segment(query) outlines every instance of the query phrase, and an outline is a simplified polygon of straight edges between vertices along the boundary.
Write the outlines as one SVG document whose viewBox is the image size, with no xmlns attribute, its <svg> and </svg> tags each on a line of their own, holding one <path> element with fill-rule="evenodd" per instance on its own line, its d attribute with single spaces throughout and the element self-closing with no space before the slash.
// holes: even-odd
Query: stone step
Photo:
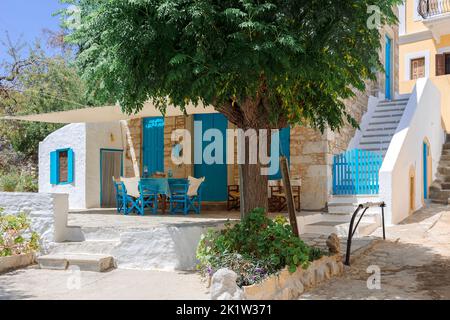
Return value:
<svg viewBox="0 0 450 320">
<path fill-rule="evenodd" d="M 389 126 L 385 128 L 367 128 L 364 132 L 364 134 L 392 134 L 392 136 L 395 132 L 397 127 L 395 126 Z"/>
<path fill-rule="evenodd" d="M 430 187 L 430 199 L 435 200 L 447 200 L 449 197 L 450 199 L 450 190 L 437 190 L 433 188 Z"/>
<path fill-rule="evenodd" d="M 379 106 L 406 106 L 408 102 L 409 98 L 405 98 L 407 99 L 402 99 L 386 101 L 380 101 L 378 105 Z"/>
<path fill-rule="evenodd" d="M 387 120 L 385 121 L 377 119 L 371 119 L 371 120 L 368 127 L 371 128 L 388 128 L 397 127 L 399 122 L 399 120 Z"/>
<path fill-rule="evenodd" d="M 356 211 L 357 205 L 328 205 L 328 212 L 329 214 L 338 215 L 346 215 L 350 216 Z M 377 207 L 372 207 L 368 209 L 367 208 L 366 214 L 376 214 L 380 212 L 380 209 Z"/>
<path fill-rule="evenodd" d="M 114 240 L 87 240 L 82 242 L 71 242 L 57 243 L 53 245 L 49 251 L 50 254 L 59 254 L 67 252 L 75 253 L 80 254 L 110 254 L 116 247 L 120 245 L 120 241 Z"/>
<path fill-rule="evenodd" d="M 64 253 L 65 254 L 52 254 L 39 257 L 37 259 L 40 269 L 65 270 L 70 267 L 76 267 L 83 271 L 103 272 L 111 269 L 115 267 L 114 262 L 114 258 L 109 255 L 104 255 Z"/>
<path fill-rule="evenodd" d="M 361 139 L 360 144 L 389 144 L 392 139 L 392 137 L 391 135 L 387 135 L 369 136 L 363 135 Z"/>
<path fill-rule="evenodd" d="M 329 235 L 332 233 L 336 233 L 340 237 L 344 237 L 348 236 L 349 228 L 349 222 L 329 221 L 321 221 L 314 223 L 305 225 L 303 228 L 303 233 L 311 233 L 316 234 Z M 355 232 L 355 237 L 365 236 L 369 235 L 377 229 L 378 224 L 374 222 L 370 223 L 364 222 L 360 222 Z"/>
<path fill-rule="evenodd" d="M 382 114 L 395 113 L 399 113 L 403 114 L 405 107 L 394 107 L 390 108 L 384 107 L 377 107 L 374 112 L 374 114 Z"/>
<path fill-rule="evenodd" d="M 398 112 L 396 113 L 378 114 L 374 114 L 371 119 L 375 121 L 383 120 L 390 121 L 399 121 L 401 118 L 403 114 Z"/>
</svg>

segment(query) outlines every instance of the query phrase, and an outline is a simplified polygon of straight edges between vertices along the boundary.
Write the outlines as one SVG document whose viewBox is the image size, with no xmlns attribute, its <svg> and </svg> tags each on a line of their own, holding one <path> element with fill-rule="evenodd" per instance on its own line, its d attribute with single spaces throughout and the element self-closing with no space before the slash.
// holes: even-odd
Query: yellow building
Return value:
<svg viewBox="0 0 450 320">
<path fill-rule="evenodd" d="M 450 0 L 405 0 L 403 4 L 399 6 L 399 55 L 400 59 L 399 64 L 399 71 L 400 93 L 403 94 L 411 93 L 418 78 L 430 78 L 439 89 L 441 94 L 441 101 L 442 117 L 446 131 L 450 133 Z"/>
</svg>

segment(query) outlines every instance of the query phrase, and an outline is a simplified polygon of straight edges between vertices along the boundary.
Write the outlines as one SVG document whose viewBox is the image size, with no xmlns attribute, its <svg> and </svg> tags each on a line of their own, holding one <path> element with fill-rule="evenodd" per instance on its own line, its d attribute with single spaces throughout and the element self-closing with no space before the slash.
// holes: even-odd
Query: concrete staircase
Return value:
<svg viewBox="0 0 450 320">
<path fill-rule="evenodd" d="M 429 197 L 433 203 L 449 204 L 450 196 L 450 135 L 447 135 L 445 144 L 443 146 L 442 153 L 437 171 L 436 180 L 432 184 L 429 189 Z"/>
<path fill-rule="evenodd" d="M 406 107 L 408 99 L 398 99 L 400 100 L 382 101 L 378 104 L 369 120 L 367 127 L 363 129 L 361 138 L 357 148 L 372 151 L 381 152 L 384 157 Z"/>
<path fill-rule="evenodd" d="M 354 138 L 360 140 L 355 143 L 355 148 L 376 152 L 380 152 L 384 158 L 390 143 L 402 117 L 409 98 L 402 98 L 402 99 L 387 101 L 380 101 L 371 111 L 366 114 L 361 127 L 361 131 Z M 327 206 L 328 212 L 321 215 L 320 220 L 309 223 L 304 226 L 305 233 L 312 233 L 328 235 L 333 232 L 341 236 L 347 236 L 351 217 L 360 203 L 371 202 L 381 202 L 378 195 L 348 195 L 336 196 L 334 195 L 329 197 Z M 371 234 L 377 228 L 381 225 L 381 212 L 379 207 L 368 209 L 361 221 L 355 233 L 355 236 L 363 236 Z M 449 193 L 450 191 L 450 175 L 449 177 Z"/>
</svg>

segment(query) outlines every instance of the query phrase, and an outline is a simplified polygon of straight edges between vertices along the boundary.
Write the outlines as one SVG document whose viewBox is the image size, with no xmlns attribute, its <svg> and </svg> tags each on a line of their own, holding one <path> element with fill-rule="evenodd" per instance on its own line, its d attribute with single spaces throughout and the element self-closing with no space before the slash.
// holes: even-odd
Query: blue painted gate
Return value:
<svg viewBox="0 0 450 320">
<path fill-rule="evenodd" d="M 164 172 L 164 117 L 155 117 L 153 118 L 147 118 L 143 119 L 143 142 L 142 147 L 144 172 L 146 167 L 149 175 L 155 172 Z"/>
<path fill-rule="evenodd" d="M 212 143 L 212 141 L 203 141 L 203 135 L 206 130 L 213 128 L 220 130 L 222 132 L 223 142 L 223 164 L 206 164 L 202 158 L 202 164 L 194 164 L 194 176 L 198 178 L 205 177 L 205 181 L 202 190 L 202 200 L 207 201 L 227 201 L 227 176 L 226 153 L 226 130 L 228 126 L 228 122 L 225 116 L 221 114 L 197 114 L 193 116 L 195 121 L 201 122 L 202 126 L 201 136 L 194 136 L 194 143 L 197 147 L 200 143 L 202 155 L 205 147 Z"/>
<path fill-rule="evenodd" d="M 379 190 L 379 172 L 382 162 L 382 154 L 360 149 L 354 149 L 334 156 L 333 161 L 333 194 L 338 195 L 372 194 L 378 194 Z"/>
</svg>

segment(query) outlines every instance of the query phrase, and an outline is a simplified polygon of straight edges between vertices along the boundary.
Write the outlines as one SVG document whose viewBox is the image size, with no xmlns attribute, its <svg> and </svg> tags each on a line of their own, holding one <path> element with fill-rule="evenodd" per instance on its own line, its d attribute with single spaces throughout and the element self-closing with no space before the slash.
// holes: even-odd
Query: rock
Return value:
<svg viewBox="0 0 450 320">
<path fill-rule="evenodd" d="M 326 244 L 331 254 L 339 254 L 340 252 L 340 241 L 338 237 L 335 233 L 332 233 L 328 238 L 326 241 Z"/>
<path fill-rule="evenodd" d="M 212 300 L 243 300 L 245 299 L 243 291 L 236 285 L 237 274 L 231 270 L 224 268 L 225 269 L 220 269 L 216 272 L 214 274 L 211 280 L 211 287 L 210 292 Z"/>
</svg>

